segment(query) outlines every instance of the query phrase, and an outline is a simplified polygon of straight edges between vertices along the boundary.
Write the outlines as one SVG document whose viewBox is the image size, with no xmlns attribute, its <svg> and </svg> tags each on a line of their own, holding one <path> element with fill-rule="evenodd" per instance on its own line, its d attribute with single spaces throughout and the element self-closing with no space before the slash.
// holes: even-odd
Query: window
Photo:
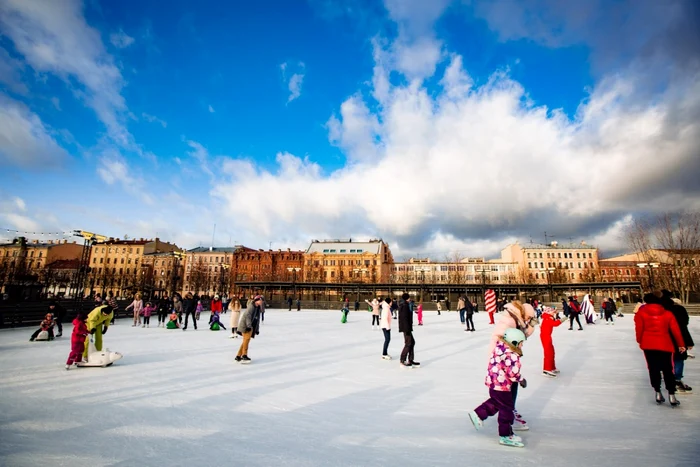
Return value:
<svg viewBox="0 0 700 467">
<path fill-rule="evenodd" d="M 544 268 L 544 263 L 542 262 L 540 262 L 540 268 Z"/>
<path fill-rule="evenodd" d="M 588 257 L 592 259 L 592 253 L 587 254 L 590 255 Z"/>
<path fill-rule="evenodd" d="M 126 253 L 127 249 L 126 251 L 126 248 L 123 248 L 122 252 L 125 253 Z"/>
<path fill-rule="evenodd" d="M 539 273 L 536 273 L 535 275 L 535 279 L 539 279 Z"/>
<path fill-rule="evenodd" d="M 331 260 L 330 262 L 331 264 L 329 265 L 334 266 L 336 265 L 336 261 L 335 260 Z"/>
<path fill-rule="evenodd" d="M 335 271 L 331 271 L 331 278 L 334 278 L 335 276 Z"/>
<path fill-rule="evenodd" d="M 126 272 L 127 275 L 130 274 L 130 268 L 128 268 L 127 267 Z"/>
<path fill-rule="evenodd" d="M 96 264 L 97 262 L 97 258 L 93 258 L 93 264 Z"/>
<path fill-rule="evenodd" d="M 580 259 L 580 254 L 581 253 L 577 252 L 577 259 Z"/>
<path fill-rule="evenodd" d="M 103 258 L 100 258 L 100 261 L 99 261 L 101 265 L 103 262 Z"/>
<path fill-rule="evenodd" d="M 543 255 L 540 251 L 539 256 L 539 258 L 542 259 L 543 257 Z"/>
<path fill-rule="evenodd" d="M 361 249 L 357 249 L 357 253 L 361 253 L 364 251 Z"/>
<path fill-rule="evenodd" d="M 133 248 L 130 247 L 128 250 L 129 253 L 132 253 L 133 252 Z"/>
<path fill-rule="evenodd" d="M 331 249 L 330 252 L 331 253 L 336 253 L 336 250 L 335 249 Z"/>
<path fill-rule="evenodd" d="M 110 264 L 110 258 L 107 258 L 106 260 L 106 264 Z"/>
<path fill-rule="evenodd" d="M 29 256 L 32 257 L 34 257 L 35 251 L 33 250 L 31 251 Z"/>
<path fill-rule="evenodd" d="M 628 275 L 630 275 L 630 270 L 626 270 L 626 275 L 630 276 Z"/>
<path fill-rule="evenodd" d="M 575 278 L 575 274 L 573 273 L 570 274 L 572 280 L 573 279 Z"/>
<path fill-rule="evenodd" d="M 528 268 L 532 268 L 532 266 L 531 262 L 528 262 Z"/>
<path fill-rule="evenodd" d="M 582 267 L 581 262 L 578 262 L 578 268 L 580 269 Z"/>
<path fill-rule="evenodd" d="M 325 278 L 328 278 L 328 274 L 329 272 L 328 271 L 324 271 Z"/>
<path fill-rule="evenodd" d="M 328 260 L 324 260 L 323 264 L 325 265 L 323 266 L 328 266 Z"/>
<path fill-rule="evenodd" d="M 140 250 L 138 247 L 136 250 L 136 254 L 139 254 Z"/>
<path fill-rule="evenodd" d="M 529 253 L 527 253 L 527 258 L 530 259 L 531 258 L 531 254 Z"/>
<path fill-rule="evenodd" d="M 121 258 L 121 264 L 124 264 L 125 260 L 124 258 Z"/>
<path fill-rule="evenodd" d="M 606 275 L 606 270 L 601 270 L 601 275 L 604 276 Z"/>
<path fill-rule="evenodd" d="M 328 249 L 324 249 L 323 252 L 323 253 L 327 253 L 330 251 Z"/>
<path fill-rule="evenodd" d="M 341 253 L 346 253 L 346 250 L 345 249 L 341 249 L 340 252 Z"/>
<path fill-rule="evenodd" d="M 350 252 L 350 253 L 354 253 L 357 251 L 355 249 L 351 249 Z"/>
<path fill-rule="evenodd" d="M 572 263 L 571 261 L 569 264 L 569 267 L 573 269 L 574 265 L 573 261 Z"/>
<path fill-rule="evenodd" d="M 120 275 L 123 274 L 123 268 L 121 268 L 120 267 L 119 272 Z"/>
<path fill-rule="evenodd" d="M 558 258 L 561 258 L 562 257 L 560 252 L 559 254 L 558 252 Z"/>
</svg>

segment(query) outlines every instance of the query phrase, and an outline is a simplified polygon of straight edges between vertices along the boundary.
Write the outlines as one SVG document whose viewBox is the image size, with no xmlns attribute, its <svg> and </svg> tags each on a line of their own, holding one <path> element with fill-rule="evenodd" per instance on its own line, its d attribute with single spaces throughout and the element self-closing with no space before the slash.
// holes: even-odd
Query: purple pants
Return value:
<svg viewBox="0 0 700 467">
<path fill-rule="evenodd" d="M 513 434 L 512 427 L 514 420 L 514 405 L 512 393 L 509 391 L 497 391 L 493 389 L 489 389 L 490 398 L 480 405 L 475 411 L 478 416 L 481 420 L 485 420 L 490 417 L 498 413 L 499 436 L 509 436 Z"/>
</svg>

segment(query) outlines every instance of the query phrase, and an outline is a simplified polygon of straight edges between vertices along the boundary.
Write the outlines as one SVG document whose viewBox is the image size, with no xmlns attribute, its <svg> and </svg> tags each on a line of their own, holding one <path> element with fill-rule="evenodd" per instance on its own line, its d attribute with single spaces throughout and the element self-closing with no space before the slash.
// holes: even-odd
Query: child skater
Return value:
<svg viewBox="0 0 700 467">
<path fill-rule="evenodd" d="M 226 329 L 223 324 L 220 320 L 220 316 L 218 311 L 213 311 L 210 318 L 209 324 L 210 326 L 210 330 L 214 330 L 214 326 L 218 324 L 219 328 L 226 330 Z"/>
<path fill-rule="evenodd" d="M 178 329 L 180 328 L 178 315 L 175 310 L 174 308 L 169 316 L 169 321 L 166 326 L 167 329 Z"/>
<path fill-rule="evenodd" d="M 82 362 L 82 356 L 84 351 L 86 338 L 89 334 L 86 322 L 87 318 L 87 314 L 83 313 L 79 313 L 73 321 L 73 330 L 71 338 L 71 351 L 66 363 L 66 370 L 69 370 L 73 366 L 77 366 L 76 364 Z"/>
<path fill-rule="evenodd" d="M 557 377 L 559 373 L 555 363 L 555 351 L 552 340 L 552 332 L 554 327 L 557 327 L 562 324 L 562 320 L 556 312 L 556 309 L 549 307 L 544 307 L 541 324 L 540 336 L 544 352 L 543 375 L 550 377 Z"/>
<path fill-rule="evenodd" d="M 490 398 L 468 414 L 477 431 L 483 426 L 483 420 L 498 413 L 498 419 L 499 443 L 506 446 L 517 447 L 524 447 L 522 439 L 513 433 L 514 413 L 514 402 L 511 393 L 511 387 L 513 383 L 519 383 L 521 387 L 526 388 L 527 384 L 521 373 L 521 366 L 522 346 L 525 339 L 525 334 L 517 328 L 510 328 L 505 331 L 504 336 L 500 338 L 494 349 L 488 364 L 488 370 L 485 383 L 489 388 Z"/>
<path fill-rule="evenodd" d="M 418 321 L 418 325 L 421 326 L 423 325 L 423 307 L 422 300 L 421 300 L 418 305 L 416 311 Z"/>
<path fill-rule="evenodd" d="M 146 327 L 150 327 L 150 318 L 152 314 L 156 311 L 156 307 L 150 302 L 147 302 L 146 305 L 143 310 L 143 316 L 144 318 L 142 328 Z"/>
<path fill-rule="evenodd" d="M 203 310 L 203 306 L 200 299 L 199 301 L 198 299 L 195 313 L 195 319 L 198 321 L 200 319 L 200 315 Z"/>
<path fill-rule="evenodd" d="M 54 318 L 52 313 L 48 313 L 42 321 L 39 328 L 34 332 L 30 338 L 30 341 L 34 341 L 37 337 L 42 331 L 47 331 L 48 335 L 48 340 L 50 341 L 54 340 L 54 335 L 53 330 L 55 322 Z"/>
</svg>

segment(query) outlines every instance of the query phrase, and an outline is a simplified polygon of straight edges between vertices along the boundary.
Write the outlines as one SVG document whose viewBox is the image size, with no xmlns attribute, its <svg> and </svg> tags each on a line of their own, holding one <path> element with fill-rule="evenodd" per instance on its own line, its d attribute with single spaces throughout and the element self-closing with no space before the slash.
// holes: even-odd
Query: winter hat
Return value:
<svg viewBox="0 0 700 467">
<path fill-rule="evenodd" d="M 410 297 L 411 296 L 407 293 L 403 293 L 402 295 L 402 299 L 405 301 L 409 299 Z"/>
<path fill-rule="evenodd" d="M 214 297 L 215 300 L 219 300 L 220 297 L 217 293 Z"/>
<path fill-rule="evenodd" d="M 557 311 L 556 308 L 551 307 L 547 306 L 544 306 L 543 310 L 543 314 L 544 313 L 552 315 L 556 314 Z"/>
</svg>

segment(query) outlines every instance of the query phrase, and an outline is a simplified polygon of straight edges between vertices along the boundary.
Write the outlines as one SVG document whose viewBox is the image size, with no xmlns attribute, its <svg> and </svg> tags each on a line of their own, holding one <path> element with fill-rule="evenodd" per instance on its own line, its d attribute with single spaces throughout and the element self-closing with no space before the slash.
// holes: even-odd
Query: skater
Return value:
<svg viewBox="0 0 700 467">
<path fill-rule="evenodd" d="M 182 324 L 183 305 L 183 301 L 181 295 L 177 292 L 173 298 L 173 312 L 177 315 L 179 324 Z"/>
<path fill-rule="evenodd" d="M 143 305 L 142 296 L 140 292 L 136 292 L 134 299 L 131 304 L 126 307 L 126 310 L 133 309 L 133 322 L 132 327 L 136 327 L 137 324 L 141 325 L 141 313 L 143 309 Z"/>
<path fill-rule="evenodd" d="M 442 307 L 441 302 L 442 301 L 438 300 L 436 305 L 437 309 L 437 315 L 439 316 L 441 315 L 441 311 Z"/>
<path fill-rule="evenodd" d="M 343 302 L 343 306 L 341 309 L 342 316 L 341 319 L 341 323 L 345 324 L 346 322 L 347 324 L 347 318 L 349 313 L 349 309 L 346 307 L 344 303 Z"/>
<path fill-rule="evenodd" d="M 192 294 L 193 293 L 188 292 L 185 298 L 182 303 L 182 309 L 185 316 L 185 322 L 182 328 L 183 331 L 187 330 L 190 315 L 192 318 L 192 322 L 195 330 L 197 330 L 196 309 L 196 303 Z M 212 311 L 211 317 L 213 316 L 221 311 L 221 302 L 219 301 L 217 307 L 219 311 Z M 211 326 L 211 318 L 209 323 Z M 212 306 L 214 303 L 212 301 Z"/>
<path fill-rule="evenodd" d="M 358 312 L 360 308 L 360 304 L 359 300 L 356 300 L 354 304 L 354 311 Z"/>
<path fill-rule="evenodd" d="M 239 297 L 231 301 L 231 312 L 230 325 L 232 332 L 231 338 L 237 338 L 238 336 L 237 331 L 238 327 L 238 323 L 240 319 L 241 306 Z"/>
<path fill-rule="evenodd" d="M 73 329 L 71 337 L 71 351 L 66 362 L 66 371 L 76 364 L 81 362 L 85 348 L 86 339 L 89 333 L 88 331 L 86 322 L 87 318 L 87 314 L 80 312 L 73 321 Z"/>
<path fill-rule="evenodd" d="M 682 305 L 678 298 L 672 298 L 672 293 L 667 290 L 662 290 L 663 300 L 662 306 L 673 314 L 679 327 L 686 350 L 687 351 L 681 352 L 677 344 L 674 353 L 673 357 L 674 367 L 674 374 L 676 381 L 676 388 L 679 393 L 691 393 L 693 388 L 683 383 L 684 364 L 689 355 L 689 351 L 694 347 L 694 342 L 688 329 L 689 317 L 687 310 Z"/>
<path fill-rule="evenodd" d="M 49 308 L 48 312 L 52 314 L 54 318 L 54 321 L 58 331 L 56 337 L 62 337 L 62 322 L 65 318 L 66 314 L 66 310 L 59 304 L 55 300 L 49 303 Z"/>
<path fill-rule="evenodd" d="M 606 325 L 610 322 L 614 325 L 614 317 L 617 310 L 615 303 L 610 296 L 607 300 L 603 300 L 602 305 L 604 312 L 604 314 Z"/>
<path fill-rule="evenodd" d="M 419 367 L 420 363 L 414 360 L 414 356 L 415 340 L 412 334 L 413 318 L 407 303 L 409 296 L 406 292 L 402 296 L 403 301 L 399 307 L 398 313 L 399 317 L 399 332 L 404 333 L 404 347 L 402 351 L 400 364 L 405 368 Z"/>
<path fill-rule="evenodd" d="M 583 330 L 579 317 L 581 310 L 581 306 L 577 300 L 577 298 L 573 296 L 569 296 L 569 315 L 570 325 L 569 330 L 573 330 L 573 323 L 575 319 L 579 327 L 579 331 Z"/>
<path fill-rule="evenodd" d="M 474 309 L 470 301 L 465 298 L 465 302 L 466 318 L 465 316 L 466 327 L 465 332 L 474 332 L 475 330 L 473 319 Z"/>
<path fill-rule="evenodd" d="M 372 329 L 375 330 L 375 321 L 378 329 L 380 322 L 380 304 L 379 300 L 375 298 L 370 303 L 367 299 L 365 301 L 369 306 L 372 312 Z M 383 308 L 384 304 L 382 302 L 381 307 Z"/>
<path fill-rule="evenodd" d="M 391 357 L 388 353 L 388 348 L 391 338 L 391 324 L 392 320 L 391 313 L 391 299 L 387 297 L 381 305 L 381 328 L 383 332 L 384 338 L 384 343 L 383 348 L 382 359 L 387 360 L 391 360 Z"/>
<path fill-rule="evenodd" d="M 597 312 L 596 314 L 594 304 L 588 293 L 584 297 L 580 307 L 583 314 L 585 318 L 587 324 L 595 324 L 597 316 Z"/>
<path fill-rule="evenodd" d="M 87 328 L 89 333 L 94 336 L 95 348 L 98 352 L 102 350 L 102 337 L 107 331 L 113 317 L 113 311 L 111 307 L 105 304 L 106 305 L 99 305 L 90 312 L 86 321 Z M 89 337 L 86 337 L 85 343 L 85 347 L 82 358 L 87 359 L 88 355 L 88 341 Z"/>
<path fill-rule="evenodd" d="M 399 306 L 397 302 L 392 300 L 391 305 L 391 310 L 393 317 L 393 319 L 397 319 Z"/>
<path fill-rule="evenodd" d="M 210 330 L 217 330 L 222 329 L 226 330 L 226 329 L 223 324 L 220 320 L 220 313 L 218 312 L 212 312 L 210 318 L 209 324 L 210 328 Z M 187 322 L 187 316 L 186 318 L 186 324 Z M 197 329 L 195 324 L 195 330 Z"/>
<path fill-rule="evenodd" d="M 150 302 L 147 302 L 146 305 L 143 310 L 143 323 L 142 328 L 150 327 L 150 318 L 154 311 L 156 311 L 156 307 Z"/>
<path fill-rule="evenodd" d="M 297 311 L 300 311 L 301 309 L 301 301 L 299 297 L 296 302 L 297 307 Z"/>
<path fill-rule="evenodd" d="M 287 311 L 292 311 L 293 300 L 291 296 L 289 296 L 287 300 L 288 304 L 288 306 L 289 310 Z"/>
<path fill-rule="evenodd" d="M 676 349 L 680 352 L 685 352 L 686 350 L 681 331 L 673 314 L 662 307 L 662 292 L 647 293 L 644 297 L 644 304 L 639 310 L 634 318 L 637 343 L 643 351 L 647 362 L 649 372 L 650 382 L 656 393 L 655 399 L 658 405 L 666 402 L 661 392 L 661 373 L 663 373 L 664 382 L 669 395 L 669 401 L 672 407 L 680 405 L 675 395 L 676 383 L 673 367 L 673 354 Z"/>
<path fill-rule="evenodd" d="M 235 360 L 246 364 L 251 362 L 251 360 L 248 356 L 248 349 L 250 340 L 259 334 L 259 321 L 263 300 L 261 296 L 257 296 L 249 302 L 246 310 L 241 313 L 241 317 L 238 326 L 238 334 L 243 336 L 243 340 Z"/>
<path fill-rule="evenodd" d="M 50 341 L 54 340 L 54 335 L 53 331 L 54 325 L 54 319 L 52 313 L 47 313 L 41 323 L 39 328 L 34 332 L 30 338 L 30 341 L 34 341 L 37 337 L 42 331 L 46 331 L 48 334 L 48 340 Z"/>
<path fill-rule="evenodd" d="M 418 325 L 421 326 L 423 325 L 423 306 L 422 299 L 417 306 L 416 311 L 418 321 Z"/>
<path fill-rule="evenodd" d="M 221 302 L 220 297 L 217 293 L 211 302 L 210 309 L 210 310 L 212 314 L 216 312 L 221 313 L 222 313 L 223 309 L 222 300 Z M 195 310 L 196 308 L 196 303 L 195 305 Z"/>
<path fill-rule="evenodd" d="M 165 296 L 159 301 L 158 306 L 157 312 L 158 318 L 158 327 L 165 327 L 166 323 L 166 319 L 171 308 L 172 304 L 166 293 Z"/>
<path fill-rule="evenodd" d="M 522 303 L 519 301 L 515 300 L 504 305 L 504 313 L 499 320 L 492 335 L 489 351 L 492 353 L 500 338 L 504 336 L 507 329 L 514 328 L 518 329 L 523 332 L 526 338 L 530 336 L 534 331 L 534 327 L 537 323 L 535 316 L 535 312 L 531 305 Z M 527 431 L 529 428 L 526 422 L 515 409 L 514 411 L 515 419 L 514 430 L 519 431 Z M 518 384 L 514 383 L 511 390 L 514 406 L 516 405 L 518 389 Z"/>
<path fill-rule="evenodd" d="M 223 309 L 222 313 L 225 314 L 226 314 L 229 308 L 229 299 L 228 294 L 223 294 L 221 302 L 222 302 L 222 309 Z"/>
<path fill-rule="evenodd" d="M 562 298 L 561 300 L 564 317 L 568 318 L 570 313 L 570 309 L 569 305 L 566 300 L 567 299 Z"/>
<path fill-rule="evenodd" d="M 202 304 L 201 300 L 197 300 L 197 304 L 195 310 L 195 318 L 198 322 L 199 321 L 201 314 L 204 310 L 203 304 Z"/>
<path fill-rule="evenodd" d="M 498 342 L 492 352 L 489 362 L 485 383 L 489 388 L 489 398 L 473 411 L 468 414 L 475 428 L 479 430 L 483 425 L 484 420 L 498 413 L 498 419 L 499 443 L 506 446 L 517 447 L 524 447 L 522 439 L 513 433 L 514 415 L 514 401 L 511 394 L 513 384 L 520 384 L 523 388 L 527 388 L 527 382 L 521 373 L 521 365 L 522 347 L 526 337 L 520 329 L 510 328 L 505 331 L 505 335 L 499 338 Z"/>
<path fill-rule="evenodd" d="M 169 320 L 166 326 L 164 326 L 168 329 L 180 329 L 179 318 L 177 314 L 173 309 L 169 317 Z"/>
<path fill-rule="evenodd" d="M 445 301 L 445 308 L 447 312 L 450 312 L 450 303 L 449 298 L 446 298 Z"/>
<path fill-rule="evenodd" d="M 544 307 L 541 324 L 540 335 L 544 353 L 543 375 L 550 377 L 557 377 L 560 372 L 556 367 L 555 360 L 555 351 L 552 340 L 552 334 L 553 328 L 557 327 L 562 324 L 562 319 L 556 314 L 556 309 L 548 307 Z"/>
<path fill-rule="evenodd" d="M 465 304 L 466 300 L 463 296 L 460 296 L 458 300 L 458 306 L 459 318 L 462 325 L 466 324 L 465 323 L 466 315 L 466 308 Z"/>
</svg>

